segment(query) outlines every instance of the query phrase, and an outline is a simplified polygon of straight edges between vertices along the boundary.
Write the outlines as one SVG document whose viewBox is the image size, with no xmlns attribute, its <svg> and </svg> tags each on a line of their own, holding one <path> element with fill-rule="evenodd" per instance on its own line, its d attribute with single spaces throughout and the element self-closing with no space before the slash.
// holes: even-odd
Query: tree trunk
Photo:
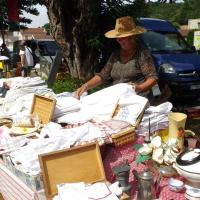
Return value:
<svg viewBox="0 0 200 200">
<path fill-rule="evenodd" d="M 97 64 L 98 58 L 98 52 L 89 45 L 89 41 L 94 38 L 98 31 L 96 22 L 99 15 L 100 1 L 98 0 L 47 0 L 47 7 L 52 33 L 55 39 L 61 47 L 63 51 L 63 56 L 66 61 L 68 66 L 69 72 L 71 76 L 86 79 L 90 78 L 93 74 L 94 69 Z"/>
</svg>

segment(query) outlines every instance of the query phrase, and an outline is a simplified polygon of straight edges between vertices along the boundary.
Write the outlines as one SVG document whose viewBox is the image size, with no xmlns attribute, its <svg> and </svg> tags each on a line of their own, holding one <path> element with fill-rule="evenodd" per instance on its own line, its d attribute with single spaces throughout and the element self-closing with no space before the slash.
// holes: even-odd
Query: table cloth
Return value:
<svg viewBox="0 0 200 200">
<path fill-rule="evenodd" d="M 136 200 L 137 198 L 137 189 L 138 185 L 137 181 L 133 175 L 131 170 L 135 169 L 139 172 L 140 172 L 147 169 L 148 167 L 142 164 L 140 164 L 137 166 L 135 161 L 137 157 L 138 153 L 134 148 L 134 144 L 139 143 L 137 144 L 141 144 L 145 141 L 143 137 L 136 137 L 135 141 L 129 143 L 120 147 L 116 147 L 109 145 L 106 146 L 104 151 L 103 152 L 103 161 L 107 180 L 112 183 L 116 181 L 115 176 L 112 171 L 113 167 L 121 165 L 126 161 L 127 159 L 131 169 L 130 170 L 129 182 L 132 184 L 131 197 L 132 200 Z M 166 200 L 183 200 L 187 199 L 184 196 L 185 191 L 184 190 L 180 192 L 177 193 L 170 190 L 169 191 L 168 182 L 168 178 L 162 178 L 160 183 L 160 187 L 158 193 L 159 199 Z M 155 178 L 156 180 L 156 176 L 155 174 Z M 181 177 L 176 177 L 179 178 Z"/>
<path fill-rule="evenodd" d="M 115 177 L 112 172 L 112 168 L 119 165 L 123 164 L 125 160 L 128 160 L 129 165 L 130 163 L 131 170 L 135 169 L 139 172 L 144 170 L 148 167 L 140 163 L 137 167 L 135 161 L 138 153 L 134 148 L 134 144 L 137 143 L 141 144 L 144 140 L 143 137 L 136 137 L 135 141 L 124 145 L 120 147 L 115 147 L 111 145 L 106 145 L 102 153 L 104 167 L 107 180 L 112 183 L 115 182 Z M 44 200 L 45 198 L 43 192 L 37 192 L 32 190 L 13 174 L 4 166 L 2 162 L 0 164 L 0 190 L 5 200 Z M 158 191 L 159 199 L 166 200 L 185 200 L 184 194 L 184 190 L 178 193 L 170 191 L 168 185 L 168 178 L 162 178 L 160 185 L 160 190 Z M 130 171 L 129 181 L 132 185 L 131 196 L 131 200 L 137 200 L 137 185 L 138 187 L 137 181 L 134 177 Z"/>
</svg>

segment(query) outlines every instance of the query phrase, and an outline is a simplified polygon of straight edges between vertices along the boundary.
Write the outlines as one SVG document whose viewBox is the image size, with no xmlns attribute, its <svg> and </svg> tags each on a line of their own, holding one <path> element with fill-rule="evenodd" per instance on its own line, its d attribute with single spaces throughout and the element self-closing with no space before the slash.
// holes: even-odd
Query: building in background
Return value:
<svg viewBox="0 0 200 200">
<path fill-rule="evenodd" d="M 27 29 L 22 29 L 19 31 L 5 31 L 5 36 L 4 34 L 6 44 L 10 51 L 12 51 L 13 47 L 13 42 L 17 40 L 28 40 L 32 39 L 37 40 L 53 40 L 53 37 L 51 35 L 47 35 L 46 30 L 43 28 L 29 28 Z M 1 41 L 1 37 L 0 39 Z"/>
<path fill-rule="evenodd" d="M 188 22 L 188 28 L 189 30 L 200 29 L 200 19 L 189 19 Z"/>
</svg>

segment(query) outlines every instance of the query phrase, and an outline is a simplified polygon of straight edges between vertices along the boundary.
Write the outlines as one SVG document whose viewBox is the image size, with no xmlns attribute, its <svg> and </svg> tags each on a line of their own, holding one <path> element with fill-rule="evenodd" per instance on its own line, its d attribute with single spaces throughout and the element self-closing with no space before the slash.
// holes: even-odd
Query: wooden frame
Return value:
<svg viewBox="0 0 200 200">
<path fill-rule="evenodd" d="M 51 99 L 46 97 L 34 94 L 32 105 L 31 109 L 30 114 L 37 114 L 40 118 L 42 122 L 42 124 L 46 124 L 51 121 L 52 117 L 53 116 L 56 104 L 56 100 L 55 99 Z"/>
<path fill-rule="evenodd" d="M 49 199 L 53 198 L 57 193 L 57 184 L 61 183 L 72 182 L 80 182 L 82 181 L 86 183 L 91 183 L 103 181 L 107 181 L 106 180 L 103 164 L 98 143 L 92 143 L 81 146 L 75 147 L 68 149 L 56 151 L 49 153 L 39 155 L 39 159 L 43 180 L 45 191 L 46 197 Z"/>
</svg>

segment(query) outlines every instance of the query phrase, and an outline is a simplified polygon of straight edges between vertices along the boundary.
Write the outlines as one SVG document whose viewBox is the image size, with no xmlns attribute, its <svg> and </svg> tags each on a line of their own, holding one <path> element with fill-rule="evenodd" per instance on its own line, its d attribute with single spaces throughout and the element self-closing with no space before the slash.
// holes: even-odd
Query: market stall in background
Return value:
<svg viewBox="0 0 200 200">
<path fill-rule="evenodd" d="M 56 200 L 71 199 L 98 199 L 102 198 L 109 199 L 143 199 L 147 200 L 159 198 L 164 199 L 180 199 L 200 197 L 198 165 L 199 167 L 199 140 L 195 133 L 189 130 L 185 130 L 187 115 L 183 113 L 176 113 L 172 112 L 173 105 L 169 102 L 165 102 L 157 106 L 151 106 L 146 98 L 137 95 L 129 84 L 123 83 L 106 88 L 89 95 L 83 94 L 80 100 L 76 99 L 73 92 L 67 92 L 55 94 L 40 77 L 16 77 L 7 79 L 0 79 L 0 91 L 1 95 L 0 102 L 0 152 L 3 160 L 0 166 L 0 191 L 5 199 L 52 199 Z"/>
</svg>

